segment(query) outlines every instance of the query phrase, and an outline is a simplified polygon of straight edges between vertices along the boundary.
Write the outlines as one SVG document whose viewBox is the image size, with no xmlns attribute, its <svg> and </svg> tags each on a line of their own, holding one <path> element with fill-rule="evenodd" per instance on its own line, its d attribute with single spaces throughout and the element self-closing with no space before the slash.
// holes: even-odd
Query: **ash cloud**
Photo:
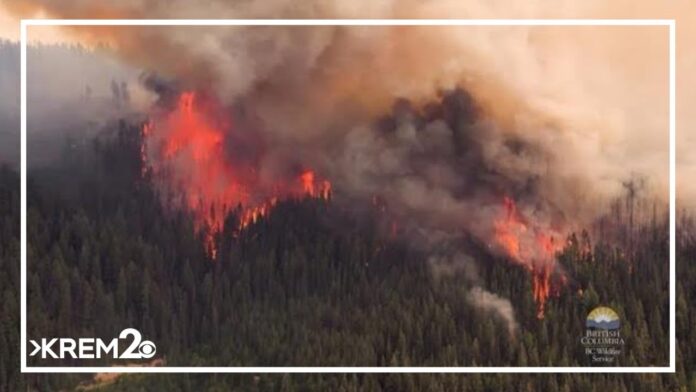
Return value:
<svg viewBox="0 0 696 392">
<path fill-rule="evenodd" d="M 495 224 L 506 216 L 504 197 L 517 200 L 519 207 L 530 222 L 528 232 L 519 238 L 528 251 L 520 262 L 534 268 L 534 263 L 546 263 L 544 255 L 532 253 L 537 240 L 533 229 L 555 236 L 559 241 L 581 218 L 566 209 L 561 200 L 546 192 L 550 186 L 562 187 L 557 182 L 563 181 L 555 172 L 559 158 L 546 146 L 521 139 L 515 134 L 507 134 L 499 127 L 485 118 L 470 95 L 461 88 L 441 93 L 439 99 L 417 108 L 406 101 L 399 101 L 389 116 L 368 126 L 352 128 L 325 158 L 331 157 L 323 166 L 335 182 L 338 196 L 345 195 L 362 201 L 376 196 L 383 201 L 389 215 L 396 217 L 402 232 L 421 239 L 415 242 L 436 246 L 472 233 L 496 250 Z M 566 191 L 578 193 L 573 189 L 589 185 L 585 177 L 568 179 Z"/>
</svg>

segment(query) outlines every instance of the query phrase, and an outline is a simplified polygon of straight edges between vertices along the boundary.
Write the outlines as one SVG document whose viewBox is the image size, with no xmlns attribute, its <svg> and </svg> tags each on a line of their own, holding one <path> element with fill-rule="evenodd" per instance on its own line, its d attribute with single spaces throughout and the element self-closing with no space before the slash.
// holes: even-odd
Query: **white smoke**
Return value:
<svg viewBox="0 0 696 392">
<path fill-rule="evenodd" d="M 517 325 L 514 313 L 514 310 L 509 300 L 508 300 L 477 286 L 472 288 L 467 295 L 467 299 L 476 306 L 486 311 L 494 312 L 507 326 L 509 334 L 513 336 L 517 329 Z"/>
</svg>

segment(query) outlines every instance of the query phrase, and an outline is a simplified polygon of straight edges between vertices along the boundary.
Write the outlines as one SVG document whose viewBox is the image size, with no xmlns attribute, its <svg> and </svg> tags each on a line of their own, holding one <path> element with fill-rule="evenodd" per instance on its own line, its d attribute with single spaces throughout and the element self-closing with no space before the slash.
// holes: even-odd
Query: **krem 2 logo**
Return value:
<svg viewBox="0 0 696 392">
<path fill-rule="evenodd" d="M 69 338 L 54 338 L 50 339 L 42 338 L 39 344 L 34 340 L 29 341 L 33 346 L 33 350 L 29 356 L 36 356 L 40 351 L 42 359 L 52 358 L 57 359 L 69 358 L 78 359 L 98 359 L 110 356 L 115 359 L 148 359 L 153 357 L 156 352 L 156 346 L 152 341 L 146 340 L 142 340 L 142 336 L 140 332 L 133 328 L 127 328 L 120 333 L 118 338 L 114 338 L 108 343 L 99 338 L 81 338 L 77 339 Z M 122 353 L 120 350 L 120 343 L 126 344 L 130 339 L 130 343 Z"/>
</svg>

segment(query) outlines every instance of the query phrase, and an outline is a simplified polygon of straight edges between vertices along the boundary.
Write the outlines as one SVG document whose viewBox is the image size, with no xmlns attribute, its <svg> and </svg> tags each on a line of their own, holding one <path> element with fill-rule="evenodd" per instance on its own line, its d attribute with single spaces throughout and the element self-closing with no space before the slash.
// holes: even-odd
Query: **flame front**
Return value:
<svg viewBox="0 0 696 392">
<path fill-rule="evenodd" d="M 330 198 L 332 187 L 330 182 L 320 177 L 314 170 L 305 168 L 289 178 L 283 178 L 271 184 L 265 183 L 259 176 L 258 162 L 241 163 L 232 156 L 227 147 L 237 141 L 231 119 L 212 99 L 201 99 L 194 91 L 180 94 L 174 108 L 155 115 L 142 128 L 141 156 L 143 161 L 144 174 L 150 175 L 160 187 L 169 202 L 192 213 L 196 230 L 204 235 L 206 248 L 212 257 L 216 256 L 216 235 L 222 232 L 226 216 L 238 207 L 236 234 L 267 216 L 280 200 L 293 197 Z M 554 256 L 561 248 L 557 233 L 533 222 L 520 211 L 512 198 L 504 197 L 501 216 L 493 222 L 495 242 L 504 254 L 529 270 L 532 276 L 533 297 L 537 304 L 537 316 L 543 319 L 546 302 L 553 289 L 552 276 L 558 273 Z M 398 229 L 395 220 L 390 227 L 393 236 Z"/>
<path fill-rule="evenodd" d="M 524 235 L 527 231 L 527 226 L 518 213 L 514 201 L 508 197 L 504 197 L 504 201 L 505 218 L 497 220 L 494 224 L 496 239 L 501 247 L 505 250 L 508 255 L 516 261 L 521 261 L 520 248 L 520 237 Z"/>
<path fill-rule="evenodd" d="M 331 183 L 319 178 L 313 170 L 304 170 L 294 178 L 286 179 L 270 185 L 263 184 L 258 175 L 258 168 L 253 165 L 236 164 L 226 151 L 226 145 L 235 141 L 232 124 L 228 115 L 213 101 L 209 102 L 201 100 L 195 92 L 183 92 L 178 98 L 176 106 L 171 110 L 155 116 L 143 126 L 141 152 L 144 174 L 150 173 L 157 184 L 167 192 L 178 195 L 174 203 L 192 213 L 196 230 L 205 234 L 206 247 L 213 258 L 216 254 L 215 235 L 221 232 L 226 216 L 240 205 L 237 233 L 268 215 L 279 199 L 306 196 L 325 199 L 330 197 Z"/>
<path fill-rule="evenodd" d="M 537 305 L 537 316 L 540 320 L 544 318 L 546 303 L 552 292 L 552 274 L 557 273 L 561 274 L 561 283 L 565 280 L 561 272 L 557 271 L 555 255 L 563 248 L 561 242 L 557 240 L 558 234 L 549 229 L 545 230 L 539 225 L 535 225 L 519 211 L 515 202 L 512 198 L 506 196 L 503 200 L 503 210 L 502 217 L 494 221 L 494 236 L 497 244 L 507 256 L 515 262 L 521 264 L 530 272 L 532 279 L 532 295 Z"/>
</svg>

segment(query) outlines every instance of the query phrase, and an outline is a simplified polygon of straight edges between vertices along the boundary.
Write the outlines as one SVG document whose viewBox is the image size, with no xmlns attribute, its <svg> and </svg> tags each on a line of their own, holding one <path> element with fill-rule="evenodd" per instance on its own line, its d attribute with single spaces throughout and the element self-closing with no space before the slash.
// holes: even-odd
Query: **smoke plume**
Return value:
<svg viewBox="0 0 696 392">
<path fill-rule="evenodd" d="M 517 328 L 517 325 L 514 314 L 514 310 L 511 304 L 508 300 L 504 299 L 493 293 L 487 291 L 480 287 L 475 287 L 470 290 L 468 297 L 469 301 L 476 306 L 488 311 L 492 311 L 504 321 L 508 329 L 509 334 L 513 336 Z"/>
</svg>

